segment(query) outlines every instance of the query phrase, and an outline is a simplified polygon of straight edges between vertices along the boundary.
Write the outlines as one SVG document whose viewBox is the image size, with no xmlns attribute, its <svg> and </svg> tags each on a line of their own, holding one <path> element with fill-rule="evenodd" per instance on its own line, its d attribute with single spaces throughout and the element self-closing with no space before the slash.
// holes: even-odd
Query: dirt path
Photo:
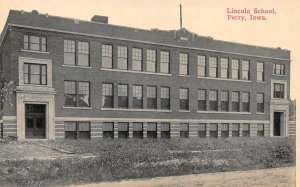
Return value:
<svg viewBox="0 0 300 187">
<path fill-rule="evenodd" d="M 116 187 L 114 186 L 123 187 L 181 187 L 186 186 L 193 187 L 191 186 L 200 187 L 212 186 L 217 187 L 242 187 L 249 186 L 278 187 L 295 187 L 295 167 L 286 167 L 284 168 L 267 169 L 259 170 L 242 171 L 228 172 L 208 173 L 204 174 L 190 175 L 170 177 L 161 177 L 149 179 L 131 180 L 125 180 L 118 182 L 110 182 L 98 183 L 83 185 L 76 185 L 76 187 Z"/>
</svg>

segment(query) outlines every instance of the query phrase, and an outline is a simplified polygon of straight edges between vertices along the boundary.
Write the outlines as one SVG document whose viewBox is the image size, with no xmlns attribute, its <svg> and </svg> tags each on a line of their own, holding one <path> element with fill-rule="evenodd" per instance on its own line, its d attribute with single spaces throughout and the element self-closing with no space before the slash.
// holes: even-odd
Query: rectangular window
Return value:
<svg viewBox="0 0 300 187">
<path fill-rule="evenodd" d="M 161 123 L 161 138 L 164 139 L 170 139 L 170 123 Z"/>
<path fill-rule="evenodd" d="M 224 138 L 228 138 L 229 136 L 229 124 L 221 124 L 221 137 Z"/>
<path fill-rule="evenodd" d="M 249 61 L 242 61 L 242 79 L 245 80 L 249 80 L 250 79 L 249 76 L 249 68 L 250 70 L 249 65 L 250 67 Z"/>
<path fill-rule="evenodd" d="M 264 81 L 264 63 L 260 62 L 257 62 L 257 81 Z"/>
<path fill-rule="evenodd" d="M 137 71 L 142 71 L 142 49 L 136 48 L 132 48 L 132 70 Z"/>
<path fill-rule="evenodd" d="M 240 132 L 239 134 L 240 130 L 240 124 L 236 123 L 233 123 L 232 126 L 232 137 L 239 137 L 240 135 L 239 136 Z"/>
<path fill-rule="evenodd" d="M 264 135 L 264 124 L 257 124 L 257 136 L 259 137 L 263 137 Z"/>
<path fill-rule="evenodd" d="M 189 110 L 189 89 L 185 88 L 181 88 L 180 91 L 180 110 Z"/>
<path fill-rule="evenodd" d="M 275 98 L 284 98 L 284 84 L 274 83 L 274 89 L 273 93 L 274 91 L 273 96 Z"/>
<path fill-rule="evenodd" d="M 105 138 L 114 139 L 114 123 L 112 122 L 103 122 L 102 126 L 103 134 L 103 138 Z"/>
<path fill-rule="evenodd" d="M 239 79 L 239 60 L 233 59 L 232 60 L 232 71 L 231 69 L 232 73 L 232 79 Z"/>
<path fill-rule="evenodd" d="M 229 92 L 227 91 L 221 91 L 221 111 L 229 111 Z"/>
<path fill-rule="evenodd" d="M 206 136 L 206 124 L 205 123 L 202 123 L 198 124 L 198 137 L 201 138 L 205 138 Z"/>
<path fill-rule="evenodd" d="M 161 73 L 165 73 L 169 74 L 170 72 L 169 67 L 170 61 L 170 57 L 169 52 L 165 51 L 161 51 L 160 54 L 160 69 Z"/>
<path fill-rule="evenodd" d="M 118 85 L 118 107 L 121 108 L 128 108 L 128 85 Z"/>
<path fill-rule="evenodd" d="M 250 96 L 249 92 L 243 92 L 242 95 L 242 111 L 245 112 L 250 112 Z"/>
<path fill-rule="evenodd" d="M 148 86 L 147 89 L 147 108 L 150 109 L 157 109 L 157 94 L 156 87 L 154 86 Z"/>
<path fill-rule="evenodd" d="M 76 65 L 75 60 L 75 54 L 76 56 L 75 49 L 75 41 L 71 40 L 64 40 L 64 64 L 69 65 L 74 65 L 74 66 Z"/>
<path fill-rule="evenodd" d="M 64 81 L 65 93 L 65 106 L 72 107 L 89 107 L 90 105 L 90 93 L 89 82 L 70 81 Z"/>
<path fill-rule="evenodd" d="M 189 70 L 188 65 L 189 67 L 188 59 L 189 61 L 188 57 L 188 54 L 182 53 L 180 53 L 179 56 L 179 74 L 182 75 L 187 75 L 189 74 Z"/>
<path fill-rule="evenodd" d="M 215 57 L 209 57 L 209 77 L 217 77 L 217 58 Z"/>
<path fill-rule="evenodd" d="M 113 98 L 113 84 L 109 83 L 103 83 L 102 86 L 102 107 L 105 108 L 113 108 L 113 103 L 114 105 Z"/>
<path fill-rule="evenodd" d="M 189 136 L 189 124 L 187 123 L 181 123 L 180 126 L 180 138 L 188 138 Z"/>
<path fill-rule="evenodd" d="M 110 45 L 102 44 L 102 66 L 103 68 L 107 68 L 112 69 L 113 67 L 112 52 L 112 45 Z"/>
<path fill-rule="evenodd" d="M 129 125 L 128 123 L 120 122 L 118 124 L 118 138 L 121 139 L 127 139 L 129 136 Z"/>
<path fill-rule="evenodd" d="M 47 44 L 47 40 L 46 37 L 30 35 L 25 34 L 24 37 L 24 49 L 26 50 L 41 51 L 45 52 L 47 50 L 46 48 Z"/>
<path fill-rule="evenodd" d="M 264 113 L 264 94 L 262 93 L 257 93 L 257 112 L 262 113 Z"/>
<path fill-rule="evenodd" d="M 118 69 L 127 70 L 128 68 L 128 58 L 127 47 L 123 46 L 117 46 L 117 64 L 118 62 L 117 67 Z"/>
<path fill-rule="evenodd" d="M 210 138 L 217 138 L 218 136 L 218 124 L 210 124 L 209 132 L 210 131 L 209 133 L 210 135 Z"/>
<path fill-rule="evenodd" d="M 47 65 L 43 64 L 38 64 L 24 63 L 24 83 L 27 84 L 45 85 L 47 84 Z"/>
<path fill-rule="evenodd" d="M 154 50 L 147 49 L 147 71 L 150 72 L 156 72 L 156 51 Z"/>
<path fill-rule="evenodd" d="M 198 76 L 205 77 L 206 75 L 206 56 L 201 56 L 203 55 L 199 56 L 198 54 L 197 58 L 198 70 Z"/>
<path fill-rule="evenodd" d="M 214 90 L 210 90 L 209 93 L 209 110 L 212 111 L 218 111 L 218 91 Z"/>
<path fill-rule="evenodd" d="M 133 138 L 136 139 L 143 139 L 143 123 L 141 122 L 135 122 L 132 124 L 133 134 Z"/>
<path fill-rule="evenodd" d="M 77 61 L 78 66 L 84 66 L 88 67 L 89 65 L 89 43 L 87 42 L 78 42 L 78 63 Z"/>
<path fill-rule="evenodd" d="M 273 74 L 278 75 L 285 75 L 285 65 L 283 64 L 273 64 Z"/>
<path fill-rule="evenodd" d="M 90 139 L 91 134 L 90 131 L 90 123 L 88 122 L 65 122 L 65 139 Z"/>
<path fill-rule="evenodd" d="M 228 65 L 228 59 L 226 58 L 221 58 L 221 78 L 226 78 L 226 80 L 229 76 Z"/>
<path fill-rule="evenodd" d="M 77 103 L 76 88 L 76 81 L 64 81 L 64 86 L 65 94 L 64 92 L 65 98 L 65 106 L 72 107 L 76 107 Z"/>
<path fill-rule="evenodd" d="M 232 111 L 235 112 L 239 112 L 240 105 L 239 107 L 240 103 L 239 92 L 232 92 L 232 99 L 231 97 L 232 103 Z"/>
<path fill-rule="evenodd" d="M 198 110 L 201 111 L 205 111 L 206 109 L 206 90 L 200 89 L 198 91 Z"/>
<path fill-rule="evenodd" d="M 250 137 L 250 124 L 246 123 L 244 125 L 243 123 L 242 136 L 245 137 Z"/>
<path fill-rule="evenodd" d="M 170 88 L 168 87 L 161 87 L 161 109 L 164 110 L 170 110 Z"/>
<path fill-rule="evenodd" d="M 78 82 L 78 106 L 81 107 L 89 107 L 90 105 L 90 92 L 89 94 L 90 90 L 90 83 L 88 82 Z"/>
<path fill-rule="evenodd" d="M 143 109 L 141 108 L 143 108 L 143 87 L 139 85 L 133 85 L 133 108 Z"/>
<path fill-rule="evenodd" d="M 147 125 L 147 138 L 157 138 L 157 123 L 153 122 L 148 122 Z"/>
</svg>

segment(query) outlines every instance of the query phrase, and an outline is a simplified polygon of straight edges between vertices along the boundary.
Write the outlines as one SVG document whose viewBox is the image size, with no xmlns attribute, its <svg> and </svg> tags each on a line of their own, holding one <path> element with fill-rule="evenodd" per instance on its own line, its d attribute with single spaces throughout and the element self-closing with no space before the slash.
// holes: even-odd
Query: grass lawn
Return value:
<svg viewBox="0 0 300 187">
<path fill-rule="evenodd" d="M 166 176 L 212 172 L 256 169 L 289 166 L 295 165 L 295 139 L 291 138 L 230 138 L 228 139 L 187 139 L 153 140 L 149 139 L 137 140 L 102 140 L 104 139 L 85 141 L 40 141 L 35 143 L 45 145 L 60 150 L 65 150 L 75 153 L 70 157 L 63 157 L 55 159 L 27 159 L 11 160 L 9 159 L 0 161 L 0 186 L 10 185 L 13 186 L 39 186 L 60 185 L 106 181 L 110 181 L 134 178 L 147 178 L 161 176 Z M 5 143 L 0 143 L 0 151 L 4 147 Z M 10 146 L 15 146 L 22 143 L 17 142 Z"/>
</svg>

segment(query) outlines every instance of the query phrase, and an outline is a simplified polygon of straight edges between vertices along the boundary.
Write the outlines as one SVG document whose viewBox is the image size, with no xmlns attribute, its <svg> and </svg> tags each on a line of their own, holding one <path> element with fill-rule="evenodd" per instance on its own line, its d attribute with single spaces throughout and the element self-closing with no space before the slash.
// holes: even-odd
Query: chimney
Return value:
<svg viewBox="0 0 300 187">
<path fill-rule="evenodd" d="M 96 22 L 101 23 L 108 24 L 108 17 L 104 16 L 96 15 L 94 15 L 91 19 L 92 22 Z"/>
</svg>

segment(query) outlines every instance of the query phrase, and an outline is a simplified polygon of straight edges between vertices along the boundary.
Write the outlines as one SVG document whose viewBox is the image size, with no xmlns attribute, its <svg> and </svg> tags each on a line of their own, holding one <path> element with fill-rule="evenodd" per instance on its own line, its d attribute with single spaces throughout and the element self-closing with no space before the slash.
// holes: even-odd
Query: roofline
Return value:
<svg viewBox="0 0 300 187">
<path fill-rule="evenodd" d="M 127 39 L 115 37 L 105 36 L 101 35 L 89 34 L 84 33 L 67 31 L 54 29 L 48 29 L 40 27 L 26 26 L 27 25 L 14 24 L 8 23 L 6 26 L 4 34 L 1 37 L 0 46 L 1 46 L 5 35 L 7 30 L 10 26 L 25 28 L 41 30 L 48 31 L 56 32 L 61 33 L 65 33 L 70 34 L 87 36 L 99 38 L 114 39 L 124 41 L 128 41 L 140 43 L 152 44 L 156 45 L 172 47 L 177 48 L 190 49 L 195 50 L 199 50 L 209 52 L 214 52 L 226 54 L 240 55 L 241 56 L 254 57 L 268 59 L 279 60 L 286 61 L 290 62 L 291 61 L 290 57 L 289 59 L 277 58 L 266 56 L 252 55 L 241 53 L 237 53 L 224 51 L 214 50 L 202 48 L 189 47 L 173 45 L 169 44 L 165 44 L 153 42 L 137 40 Z M 273 48 L 268 48 L 271 49 L 275 49 Z"/>
</svg>

